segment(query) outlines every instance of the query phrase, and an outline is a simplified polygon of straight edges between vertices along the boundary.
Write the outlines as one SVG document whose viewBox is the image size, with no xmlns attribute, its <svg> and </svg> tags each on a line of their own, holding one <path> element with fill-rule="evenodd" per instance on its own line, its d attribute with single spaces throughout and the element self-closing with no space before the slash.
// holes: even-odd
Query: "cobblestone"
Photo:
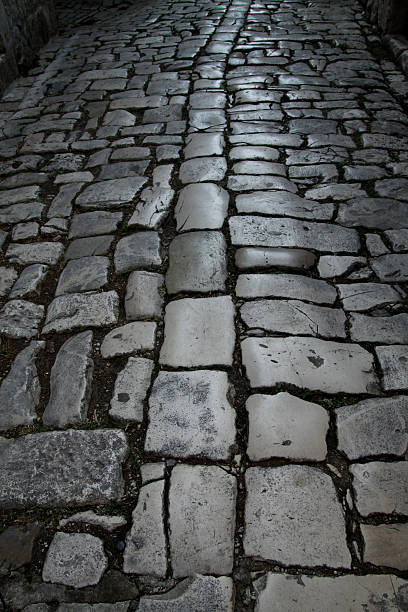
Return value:
<svg viewBox="0 0 408 612">
<path fill-rule="evenodd" d="M 0 597 L 6 609 L 30 612 L 119 611 L 236 612 L 380 609 L 389 612 L 404 608 L 408 593 L 406 456 L 407 450 L 408 332 L 407 285 L 408 229 L 408 158 L 407 81 L 382 45 L 380 36 L 358 1 L 153 0 L 145 4 L 126 0 L 55 0 L 59 32 L 39 53 L 35 65 L 7 89 L 0 103 L 0 496 L 2 542 L 6 540 L 6 554 L 0 553 Z M 55 542 L 66 542 L 55 556 Z"/>
</svg>

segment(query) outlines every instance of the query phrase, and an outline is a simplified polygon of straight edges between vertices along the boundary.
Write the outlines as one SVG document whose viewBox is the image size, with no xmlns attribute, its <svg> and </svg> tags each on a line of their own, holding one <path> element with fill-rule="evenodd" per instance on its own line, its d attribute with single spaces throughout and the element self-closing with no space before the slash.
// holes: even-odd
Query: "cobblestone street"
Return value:
<svg viewBox="0 0 408 612">
<path fill-rule="evenodd" d="M 402 612 L 408 610 L 408 109 L 408 80 L 391 58 L 357 0 L 106 0 L 71 3 L 58 0 L 59 32 L 40 52 L 35 66 L 8 88 L 0 103 L 0 512 L 0 610 L 32 612 Z"/>
</svg>

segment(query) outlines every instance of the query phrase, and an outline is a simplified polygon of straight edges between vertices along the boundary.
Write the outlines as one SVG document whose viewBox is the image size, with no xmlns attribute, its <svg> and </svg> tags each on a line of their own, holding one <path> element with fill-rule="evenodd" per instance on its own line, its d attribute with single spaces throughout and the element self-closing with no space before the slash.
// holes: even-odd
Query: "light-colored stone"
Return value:
<svg viewBox="0 0 408 612">
<path fill-rule="evenodd" d="M 124 482 L 122 474 L 122 464 L 127 455 L 128 447 L 125 434 L 121 430 L 102 429 L 100 430 L 69 430 L 62 432 L 50 432 L 26 435 L 15 439 L 0 438 L 0 507 L 7 509 L 38 506 L 45 507 L 57 507 L 69 505 L 103 504 L 121 497 L 124 490 Z"/>
<path fill-rule="evenodd" d="M 30 425 L 36 420 L 37 416 L 36 409 L 39 403 L 41 389 L 36 364 L 36 359 L 39 353 L 45 346 L 45 342 L 41 341 L 32 341 L 27 348 L 23 349 L 15 358 L 8 374 L 4 378 L 0 387 L 0 430 L 6 430 L 12 427 L 23 425 Z"/>
<path fill-rule="evenodd" d="M 335 308 L 327 308 L 295 300 L 286 301 L 280 300 L 259 300 L 245 302 L 240 311 L 242 320 L 249 329 L 269 332 L 299 335 L 321 336 L 329 338 L 346 338 L 345 328 L 346 318 L 343 310 Z"/>
<path fill-rule="evenodd" d="M 369 316 L 352 312 L 350 316 L 350 336 L 352 340 L 359 342 L 372 342 L 386 344 L 408 344 L 408 313 L 397 314 L 392 316 L 384 317 Z"/>
<path fill-rule="evenodd" d="M 257 602 L 255 606 L 255 612 L 328 612 L 360 612 L 364 610 L 372 612 L 400 612 L 400 602 L 405 599 L 408 586 L 407 581 L 392 575 L 351 575 L 332 577 L 295 574 L 268 573 L 255 581 L 254 585 L 257 596 Z"/>
<path fill-rule="evenodd" d="M 167 570 L 167 546 L 164 528 L 164 492 L 165 484 L 164 479 L 142 486 L 140 491 L 137 504 L 132 515 L 132 527 L 126 538 L 126 547 L 124 553 L 123 570 L 124 572 L 165 578 Z"/>
<path fill-rule="evenodd" d="M 235 262 L 237 267 L 242 270 L 257 268 L 279 267 L 293 269 L 308 269 L 312 267 L 316 261 L 316 257 L 312 252 L 300 249 L 286 249 L 258 247 L 244 247 L 236 250 L 235 257 Z"/>
<path fill-rule="evenodd" d="M 220 186 L 210 183 L 189 184 L 180 191 L 174 214 L 176 219 L 178 232 L 194 229 L 221 229 L 227 214 L 229 199 L 228 193 Z"/>
<path fill-rule="evenodd" d="M 404 282 L 408 281 L 408 274 L 407 270 L 408 264 L 408 254 L 395 254 L 391 253 L 377 257 L 370 258 L 370 263 L 373 270 L 379 279 L 385 282 Z"/>
<path fill-rule="evenodd" d="M 12 290 L 10 293 L 10 298 L 24 297 L 32 293 L 39 294 L 41 286 L 45 279 L 49 270 L 48 266 L 41 264 L 34 264 L 25 268 L 13 286 Z"/>
<path fill-rule="evenodd" d="M 103 548 L 103 542 L 98 538 L 89 534 L 81 533 L 69 533 L 57 532 L 54 537 L 48 549 L 43 569 L 42 576 L 44 581 L 80 588 L 98 583 L 107 567 L 108 561 Z"/>
<path fill-rule="evenodd" d="M 225 158 L 221 157 L 199 157 L 187 160 L 181 164 L 179 174 L 180 181 L 184 184 L 200 182 L 217 181 L 221 181 L 225 176 L 227 169 L 227 164 Z"/>
<path fill-rule="evenodd" d="M 320 304 L 333 304 L 337 298 L 336 290 L 326 281 L 305 276 L 282 273 L 280 274 L 241 274 L 238 278 L 236 288 L 236 296 L 245 298 L 264 297 L 287 298 L 302 300 L 306 300 Z"/>
<path fill-rule="evenodd" d="M 75 238 L 107 234 L 115 231 L 122 220 L 123 214 L 119 212 L 96 211 L 73 215 L 69 233 L 69 239 Z"/>
<path fill-rule="evenodd" d="M 52 331 L 61 332 L 78 328 L 87 327 L 103 327 L 112 325 L 116 323 L 118 318 L 119 298 L 115 290 L 107 292 L 97 293 L 70 294 L 58 297 L 53 300 L 48 308 L 45 325 L 43 329 L 43 333 L 48 333 Z"/>
<path fill-rule="evenodd" d="M 169 188 L 157 187 L 147 188 L 143 190 L 141 194 L 135 210 L 128 223 L 129 227 L 138 226 L 151 229 L 155 229 L 160 226 L 169 213 L 172 200 L 174 196 L 174 190 Z"/>
<path fill-rule="evenodd" d="M 402 301 L 402 297 L 392 286 L 378 283 L 352 283 L 348 284 L 336 284 L 343 306 L 346 311 L 363 311 L 370 310 L 371 308 L 394 304 Z"/>
<path fill-rule="evenodd" d="M 125 302 L 126 318 L 129 320 L 134 320 L 160 317 L 163 305 L 163 292 L 164 276 L 160 274 L 143 271 L 135 271 L 130 273 L 128 280 L 126 291 Z"/>
<path fill-rule="evenodd" d="M 77 513 L 65 519 L 61 519 L 58 524 L 58 528 L 62 528 L 72 523 L 77 524 L 84 524 L 96 526 L 110 533 L 126 525 L 126 519 L 122 516 L 116 516 L 100 515 L 91 510 Z"/>
<path fill-rule="evenodd" d="M 7 248 L 6 256 L 10 262 L 22 265 L 27 265 L 35 263 L 39 263 L 51 265 L 55 265 L 63 253 L 64 247 L 60 242 L 43 242 L 39 243 L 12 244 Z"/>
<path fill-rule="evenodd" d="M 170 483 L 169 504 L 169 525 L 171 560 L 174 577 L 190 576 L 196 573 L 202 573 L 216 575 L 231 574 L 233 565 L 236 489 L 236 478 L 217 466 L 203 466 L 177 465 L 172 472 Z"/>
<path fill-rule="evenodd" d="M 273 396 L 265 395 L 251 395 L 246 403 L 249 420 L 248 456 L 251 461 L 259 461 L 277 457 L 283 457 L 295 460 L 324 461 L 327 452 L 326 437 L 329 425 L 328 413 L 321 406 L 301 399 L 283 391 Z"/>
<path fill-rule="evenodd" d="M 70 338 L 63 344 L 58 353 L 50 374 L 50 398 L 42 418 L 44 424 L 60 428 L 68 425 L 86 420 L 91 392 L 93 369 L 93 361 L 91 357 L 93 335 L 91 331 L 85 331 Z"/>
<path fill-rule="evenodd" d="M 224 150 L 225 142 L 222 134 L 216 133 L 211 133 L 207 134 L 191 134 L 186 137 L 186 145 L 184 149 L 184 158 L 187 159 L 205 156 L 222 155 Z"/>
<path fill-rule="evenodd" d="M 379 566 L 384 566 L 394 568 L 403 571 L 408 570 L 408 524 L 403 524 L 392 523 L 375 526 L 373 525 L 361 525 L 361 530 L 365 545 L 364 548 L 364 561 Z"/>
<path fill-rule="evenodd" d="M 328 255 L 326 256 L 321 256 L 319 260 L 318 269 L 319 275 L 323 278 L 333 278 L 341 276 L 353 270 L 353 268 L 365 264 L 367 260 L 363 257 L 347 256 L 332 256 Z"/>
<path fill-rule="evenodd" d="M 160 363 L 174 367 L 188 367 L 232 364 L 235 340 L 234 317 L 235 308 L 229 295 L 211 298 L 187 298 L 171 302 L 166 306 L 165 323 L 165 336 L 160 355 Z"/>
<path fill-rule="evenodd" d="M 330 203 L 321 203 L 308 200 L 288 191 L 269 190 L 267 191 L 258 191 L 245 194 L 241 194 L 236 197 L 236 205 L 238 213 L 257 213 L 269 215 L 289 216 L 302 219 L 321 220 L 330 220 L 334 212 L 334 205 Z"/>
<path fill-rule="evenodd" d="M 344 515 L 331 478 L 320 470 L 307 466 L 289 465 L 275 468 L 250 467 L 246 473 L 246 495 L 244 547 L 246 556 L 277 562 L 286 565 L 342 567 L 349 568 L 351 559 L 347 546 Z"/>
<path fill-rule="evenodd" d="M 217 231 L 197 231 L 183 234 L 175 237 L 169 246 L 169 266 L 166 276 L 166 286 L 169 294 L 174 294 L 180 292 L 195 292 L 206 293 L 214 291 L 225 291 L 225 284 L 227 275 L 226 254 L 226 242 L 222 233 Z"/>
<path fill-rule="evenodd" d="M 6 296 L 18 277 L 18 273 L 14 268 L 2 266 L 0 269 L 0 297 Z"/>
<path fill-rule="evenodd" d="M 378 389 L 373 357 L 370 353 L 358 345 L 328 341 L 305 337 L 290 337 L 286 338 L 247 338 L 242 343 L 242 358 L 252 388 L 270 387 L 282 383 L 293 384 L 300 388 L 305 388 L 311 390 L 319 390 L 328 393 L 377 393 Z"/>
<path fill-rule="evenodd" d="M 383 455 L 392 455 L 403 456 L 408 450 L 408 400 L 406 396 L 385 397 L 380 399 L 367 399 L 353 405 L 344 406 L 336 409 L 338 447 L 350 460 Z"/>
<path fill-rule="evenodd" d="M 115 250 L 114 259 L 116 273 L 120 274 L 142 268 L 156 268 L 161 265 L 160 244 L 159 234 L 154 231 L 147 231 L 143 232 L 137 232 L 123 238 L 118 243 Z"/>
<path fill-rule="evenodd" d="M 76 201 L 77 205 L 83 208 L 107 208 L 119 206 L 129 206 L 137 194 L 147 182 L 147 178 L 139 176 L 133 177 L 123 178 L 101 181 L 93 184 L 89 186 L 77 197 Z"/>
<path fill-rule="evenodd" d="M 60 276 L 55 295 L 58 296 L 70 293 L 75 293 L 83 291 L 90 291 L 99 289 L 106 285 L 108 281 L 109 258 L 100 256 L 90 256 L 71 260 L 67 263 Z"/>
<path fill-rule="evenodd" d="M 106 335 L 101 346 L 101 354 L 103 358 L 110 358 L 121 355 L 127 355 L 139 350 L 152 350 L 154 347 L 157 323 L 137 321 L 122 326 L 113 330 Z"/>
<path fill-rule="evenodd" d="M 388 346 L 379 346 L 375 348 L 382 372 L 382 386 L 385 391 L 408 390 L 408 345 L 390 345 Z"/>
<path fill-rule="evenodd" d="M 44 306 L 35 304 L 25 300 L 13 300 L 6 303 L 0 311 L 0 333 L 8 337 L 15 338 L 31 338 L 37 335 L 39 326 L 44 314 Z"/>
<path fill-rule="evenodd" d="M 230 218 L 229 222 L 232 244 L 242 246 L 292 247 L 331 252 L 333 253 L 347 251 L 352 254 L 358 251 L 360 243 L 357 231 L 326 223 L 315 223 L 298 219 L 274 218 L 269 218 L 257 216 L 236 216 Z"/>
<path fill-rule="evenodd" d="M 143 404 L 149 387 L 154 364 L 151 360 L 142 358 L 134 358 L 130 357 L 124 368 L 118 375 L 116 379 L 113 395 L 110 405 L 109 415 L 115 420 L 122 422 L 132 421 L 143 422 Z"/>
<path fill-rule="evenodd" d="M 231 578 L 225 576 L 219 577 L 194 575 L 194 577 L 188 578 L 178 583 L 178 585 L 166 593 L 141 597 L 137 612 L 193 612 L 232 612 L 234 604 L 234 596 L 233 583 Z"/>
<path fill-rule="evenodd" d="M 162 456 L 185 458 L 190 457 L 203 457 L 213 460 L 229 460 L 235 441 L 235 413 L 227 398 L 229 385 L 226 373 L 207 370 L 201 370 L 192 372 L 160 372 L 154 383 L 149 401 L 148 425 L 144 451 Z"/>
<path fill-rule="evenodd" d="M 356 496 L 356 504 L 358 512 L 365 517 L 373 513 L 398 514 L 408 514 L 408 462 L 402 461 L 393 463 L 377 461 L 361 464 L 354 464 L 349 468 L 353 476 L 353 486 Z"/>
</svg>

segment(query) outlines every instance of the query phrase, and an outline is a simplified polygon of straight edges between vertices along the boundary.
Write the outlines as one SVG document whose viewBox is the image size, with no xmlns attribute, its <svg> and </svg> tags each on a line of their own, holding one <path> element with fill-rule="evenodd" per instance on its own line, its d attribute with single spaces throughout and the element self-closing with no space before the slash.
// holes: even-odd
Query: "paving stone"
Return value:
<svg viewBox="0 0 408 612">
<path fill-rule="evenodd" d="M 12 570 L 16 570 L 29 563 L 32 558 L 33 545 L 41 530 L 40 526 L 36 523 L 29 523 L 22 526 L 14 525 L 6 528 L 0 535 L 0 576 L 6 576 Z"/>
<path fill-rule="evenodd" d="M 381 230 L 407 228 L 408 224 L 406 211 L 408 206 L 402 202 L 395 200 L 383 198 L 371 198 L 361 197 L 356 199 L 351 199 L 346 202 L 340 203 L 336 222 L 348 227 L 355 227 L 359 226 L 372 229 L 379 229 Z"/>
<path fill-rule="evenodd" d="M 270 147 L 254 146 L 246 146 L 237 146 L 232 148 L 229 154 L 230 160 L 238 160 L 257 159 L 269 161 L 277 161 L 279 157 L 279 151 Z"/>
<path fill-rule="evenodd" d="M 125 435 L 121 430 L 107 429 L 99 430 L 72 430 L 31 434 L 14 439 L 0 438 L 0 506 L 5 509 L 34 507 L 59 507 L 69 505 L 103 504 L 121 497 L 124 490 L 124 485 L 121 466 L 127 455 L 128 449 Z"/>
<path fill-rule="evenodd" d="M 86 420 L 91 392 L 93 369 L 93 361 L 91 357 L 93 335 L 91 331 L 85 331 L 70 338 L 63 344 L 58 353 L 51 371 L 50 380 L 50 398 L 42 418 L 44 424 L 60 428 L 68 425 Z"/>
<path fill-rule="evenodd" d="M 190 372 L 160 372 L 154 383 L 149 401 L 148 427 L 146 436 L 145 449 L 148 453 L 153 453 L 162 456 L 183 458 L 192 457 L 203 457 L 213 460 L 229 460 L 235 441 L 235 413 L 227 398 L 229 387 L 226 373 L 204 370 Z"/>
<path fill-rule="evenodd" d="M 73 172 L 57 175 L 54 181 L 54 184 L 60 184 L 78 182 L 92 182 L 94 178 L 93 174 L 89 171 L 83 171 L 81 172 Z"/>
<path fill-rule="evenodd" d="M 182 120 L 183 106 L 182 104 L 170 104 L 157 108 L 150 108 L 144 112 L 143 117 L 143 123 L 167 122 L 172 121 L 178 121 Z"/>
<path fill-rule="evenodd" d="M 378 283 L 351 283 L 349 284 L 337 284 L 343 307 L 346 311 L 366 311 L 372 308 L 383 306 L 390 304 L 394 304 L 402 301 L 402 297 L 392 286 Z"/>
<path fill-rule="evenodd" d="M 163 295 L 164 276 L 160 274 L 142 271 L 130 272 L 126 290 L 125 302 L 126 318 L 129 320 L 135 320 L 149 318 L 156 318 L 161 316 L 163 305 Z"/>
<path fill-rule="evenodd" d="M 357 612 L 375 607 L 382 608 L 388 612 L 398 612 L 399 602 L 404 596 L 407 586 L 407 582 L 393 575 L 375 575 L 355 576 L 351 575 L 331 577 L 323 577 L 297 574 L 295 578 L 292 574 L 276 574 L 270 572 L 255 581 L 254 586 L 258 596 L 254 612 L 276 612 L 284 610 L 288 612 L 303 612 L 308 609 L 317 612 L 324 612 L 328 610 L 339 612 L 346 610 L 350 612 Z"/>
<path fill-rule="evenodd" d="M 26 296 L 33 293 L 39 295 L 41 287 L 47 275 L 49 270 L 48 266 L 41 264 L 34 264 L 24 269 L 18 279 L 14 284 L 10 294 L 10 298 L 17 298 Z"/>
<path fill-rule="evenodd" d="M 302 139 L 299 135 L 285 134 L 257 133 L 251 134 L 244 134 L 234 135 L 229 137 L 230 143 L 234 145 L 263 145 L 275 147 L 292 147 L 297 148 L 301 146 L 302 143 Z"/>
<path fill-rule="evenodd" d="M 119 99 L 113 100 L 110 105 L 111 110 L 124 108 L 136 110 L 148 108 L 156 108 L 164 106 L 167 104 L 167 97 L 159 95 L 145 96 L 143 94 L 139 96 L 132 96 L 129 92 L 129 96 Z"/>
<path fill-rule="evenodd" d="M 148 180 L 144 177 L 137 176 L 103 181 L 93 184 L 89 186 L 77 197 L 76 201 L 77 205 L 83 208 L 108 208 L 118 206 L 126 206 L 131 204 L 137 194 Z"/>
<path fill-rule="evenodd" d="M 400 390 L 408 389 L 408 369 L 407 365 L 408 361 L 406 345 L 392 345 L 388 346 L 379 346 L 375 348 L 382 372 L 382 386 L 385 391 Z"/>
<path fill-rule="evenodd" d="M 405 524 L 398 524 L 394 523 L 375 526 L 373 525 L 361 525 L 361 530 L 365 545 L 364 550 L 364 561 L 376 565 L 389 567 L 405 571 L 408 567 L 408 526 Z"/>
<path fill-rule="evenodd" d="M 391 244 L 392 250 L 397 252 L 402 251 L 408 250 L 408 229 L 401 229 L 399 230 L 395 230 L 385 231 L 384 233 L 387 238 Z"/>
<path fill-rule="evenodd" d="M 52 201 L 47 214 L 48 218 L 59 217 L 68 218 L 72 213 L 73 205 L 73 201 L 84 185 L 84 182 L 76 182 L 61 186 L 56 197 Z"/>
<path fill-rule="evenodd" d="M 36 360 L 41 350 L 45 348 L 45 343 L 41 341 L 32 341 L 29 346 L 21 351 L 14 360 L 9 372 L 2 381 L 0 388 L 0 430 L 4 430 L 21 425 L 31 425 L 37 418 L 36 408 L 39 404 L 41 389 L 36 366 Z"/>
<path fill-rule="evenodd" d="M 0 311 L 0 333 L 7 337 L 16 338 L 31 338 L 37 335 L 39 326 L 44 316 L 44 306 L 35 304 L 25 300 L 13 300 L 6 303 Z"/>
<path fill-rule="evenodd" d="M 287 247 L 292 247 L 310 249 L 318 251 L 356 253 L 359 249 L 360 244 L 358 235 L 355 230 L 326 223 L 316 223 L 295 219 L 269 218 L 250 215 L 246 216 L 234 216 L 230 218 L 229 223 L 232 243 L 235 245 L 246 246 Z"/>
<path fill-rule="evenodd" d="M 282 563 L 286 565 L 344 567 L 350 567 L 351 558 L 347 547 L 344 515 L 331 478 L 320 470 L 307 466 L 289 465 L 275 468 L 252 467 L 246 471 L 246 495 L 244 548 L 246 556 Z"/>
<path fill-rule="evenodd" d="M 396 282 L 406 282 L 408 279 L 408 273 L 407 269 L 408 263 L 408 254 L 387 254 L 370 259 L 371 266 L 378 278 L 383 281 Z"/>
<path fill-rule="evenodd" d="M 138 176 L 143 177 L 146 170 L 149 165 L 149 160 L 140 160 L 136 161 L 127 161 L 115 163 L 110 162 L 108 165 L 102 166 L 98 177 L 98 181 L 121 179 Z"/>
<path fill-rule="evenodd" d="M 242 320 L 249 329 L 277 333 L 300 335 L 322 336 L 329 338 L 346 338 L 345 328 L 346 318 L 342 309 L 322 307 L 296 300 L 258 300 L 245 302 L 240 311 Z"/>
<path fill-rule="evenodd" d="M 26 265 L 36 263 L 55 265 L 63 254 L 64 248 L 63 244 L 56 242 L 43 242 L 39 243 L 12 244 L 7 248 L 6 256 L 10 262 L 22 265 Z"/>
<path fill-rule="evenodd" d="M 353 198 L 363 198 L 367 195 L 364 190 L 360 189 L 361 185 L 360 183 L 341 184 L 336 184 L 326 185 L 314 187 L 305 193 L 305 197 L 316 200 L 323 200 L 328 198 L 336 200 L 345 200 Z"/>
<path fill-rule="evenodd" d="M 57 296 L 69 293 L 76 293 L 82 291 L 89 291 L 101 288 L 107 284 L 108 280 L 109 259 L 107 257 L 95 256 L 90 256 L 72 260 L 67 263 L 60 276 L 55 295 Z"/>
<path fill-rule="evenodd" d="M 222 296 L 211 298 L 187 298 L 171 302 L 166 306 L 165 323 L 165 336 L 160 355 L 160 363 L 174 367 L 189 367 L 215 365 L 232 365 L 235 338 L 234 321 L 234 307 L 230 296 Z"/>
<path fill-rule="evenodd" d="M 191 134 L 186 137 L 186 145 L 184 148 L 184 158 L 187 159 L 198 157 L 203 157 L 215 155 L 222 156 L 225 146 L 225 142 L 222 134 L 216 133 L 210 133 L 208 134 Z"/>
<path fill-rule="evenodd" d="M 127 362 L 123 370 L 120 371 L 116 379 L 114 390 L 110 406 L 109 414 L 113 420 L 121 422 L 135 421 L 138 422 L 143 422 L 143 403 L 146 397 L 150 384 L 151 377 L 153 370 L 153 362 L 148 359 L 130 357 Z"/>
<path fill-rule="evenodd" d="M 408 463 L 404 461 L 392 463 L 377 461 L 361 464 L 355 463 L 349 468 L 353 477 L 353 486 L 355 493 L 355 502 L 360 515 L 366 517 L 373 513 L 398 514 L 407 514 L 408 508 Z"/>
<path fill-rule="evenodd" d="M 143 232 L 136 232 L 121 239 L 116 246 L 114 258 L 115 268 L 117 274 L 121 274 L 141 268 L 156 268 L 160 266 L 162 262 L 160 251 L 160 241 L 159 234 L 154 231 L 147 231 Z"/>
<path fill-rule="evenodd" d="M 333 287 L 325 281 L 304 276 L 298 275 L 280 273 L 282 274 L 241 274 L 238 278 L 236 288 L 236 296 L 246 298 L 255 297 L 276 297 L 308 300 L 312 302 L 324 304 L 333 304 L 337 297 L 336 293 Z"/>
<path fill-rule="evenodd" d="M 277 163 L 273 163 L 266 161 L 257 161 L 248 160 L 235 163 L 233 167 L 233 172 L 237 174 L 260 175 L 273 174 L 282 176 L 286 176 L 286 169 L 284 165 Z"/>
<path fill-rule="evenodd" d="M 72 241 L 65 253 L 65 260 L 78 259 L 80 258 L 107 254 L 109 251 L 113 241 L 114 237 L 110 235 L 101 235 L 101 236 L 82 238 L 77 239 Z"/>
<path fill-rule="evenodd" d="M 222 131 L 226 126 L 226 119 L 225 112 L 221 110 L 202 109 L 198 110 L 189 110 L 189 124 L 191 129 L 196 130 L 202 130 L 213 129 L 217 131 Z"/>
<path fill-rule="evenodd" d="M 99 515 L 91 510 L 89 511 L 80 512 L 59 521 L 58 525 L 59 529 L 64 527 L 71 523 L 77 524 L 80 523 L 96 526 L 110 533 L 126 525 L 127 521 L 123 516 L 113 516 Z"/>
<path fill-rule="evenodd" d="M 228 179 L 228 189 L 236 191 L 250 191 L 255 189 L 264 190 L 281 190 L 294 193 L 297 191 L 297 186 L 286 178 L 278 176 L 272 176 L 268 174 L 261 175 L 257 174 L 255 175 L 242 175 L 230 176 Z"/>
<path fill-rule="evenodd" d="M 389 178 L 385 179 L 376 181 L 374 187 L 379 196 L 388 197 L 397 199 L 408 200 L 408 178 L 394 178 L 390 179 Z"/>
<path fill-rule="evenodd" d="M 353 256 L 335 256 L 328 255 L 320 257 L 318 267 L 319 275 L 323 278 L 335 278 L 350 272 L 355 268 L 364 265 L 366 262 L 366 258 Z"/>
<path fill-rule="evenodd" d="M 225 284 L 227 275 L 226 260 L 226 242 L 222 233 L 213 231 L 195 231 L 197 232 L 186 233 L 175 237 L 170 244 L 169 251 L 169 266 L 166 276 L 166 285 L 168 293 L 172 294 L 185 291 L 190 292 L 200 292 L 225 291 Z"/>
<path fill-rule="evenodd" d="M 152 463 L 148 462 L 140 466 L 140 472 L 142 483 L 143 485 L 150 481 L 154 480 L 163 479 L 165 476 L 165 468 L 166 466 L 164 462 Z"/>
<path fill-rule="evenodd" d="M 11 288 L 14 284 L 18 276 L 17 272 L 14 268 L 10 267 L 0 266 L 0 297 L 6 296 Z"/>
<path fill-rule="evenodd" d="M 34 237 L 38 236 L 39 224 L 36 222 L 28 222 L 26 223 L 20 223 L 13 228 L 12 236 L 12 240 L 15 241 L 23 240 Z"/>
<path fill-rule="evenodd" d="M 276 457 L 282 457 L 295 460 L 324 461 L 327 452 L 326 437 L 329 425 L 329 417 L 327 411 L 317 404 L 305 401 L 288 393 L 279 393 L 273 396 L 265 395 L 253 395 L 248 398 L 246 405 L 249 421 L 249 432 L 247 453 L 250 461 L 260 461 Z"/>
<path fill-rule="evenodd" d="M 300 388 L 306 388 L 310 390 L 318 390 L 328 393 L 378 393 L 373 357 L 370 353 L 358 345 L 321 340 L 316 338 L 298 337 L 286 338 L 247 338 L 242 343 L 243 362 L 252 388 L 269 387 L 282 383 L 293 384 Z"/>
<path fill-rule="evenodd" d="M 351 328 L 350 329 L 350 336 L 352 340 L 359 342 L 374 342 L 384 344 L 408 344 L 408 314 L 404 313 L 386 317 L 368 316 L 356 313 L 352 313 L 350 317 Z"/>
<path fill-rule="evenodd" d="M 177 224 L 177 231 L 187 231 L 193 229 L 220 229 L 223 225 L 228 209 L 229 197 L 227 192 L 220 186 L 210 183 L 201 183 L 188 185 L 180 191 L 178 200 L 174 212 Z"/>
<path fill-rule="evenodd" d="M 48 333 L 52 331 L 61 332 L 78 328 L 89 327 L 103 327 L 115 324 L 118 318 L 119 298 L 116 291 L 110 291 L 98 293 L 70 294 L 57 297 L 52 301 L 48 308 L 43 333 Z"/>
<path fill-rule="evenodd" d="M 101 354 L 103 358 L 111 358 L 116 356 L 130 354 L 139 350 L 151 350 L 154 348 L 157 323 L 137 321 L 122 326 L 113 330 L 106 335 L 101 346 Z"/>
<path fill-rule="evenodd" d="M 32 219 L 37 219 L 41 218 L 44 207 L 45 208 L 43 204 L 36 202 L 31 203 L 27 203 L 15 204 L 1 208 L 0 209 L 0 223 L 8 224 L 12 224 L 25 221 Z"/>
<path fill-rule="evenodd" d="M 208 573 L 214 575 L 231 574 L 233 565 L 236 489 L 236 478 L 217 466 L 203 466 L 177 465 L 172 472 L 170 482 L 169 505 L 169 536 L 172 568 L 175 577 L 184 577 L 199 573 Z M 208 546 L 208 533 L 212 533 L 211 546 Z"/>
<path fill-rule="evenodd" d="M 167 570 L 167 544 L 164 529 L 164 493 L 165 483 L 163 479 L 143 486 L 140 491 L 137 504 L 132 514 L 132 527 L 126 538 L 126 547 L 124 553 L 123 571 L 127 573 L 155 576 L 161 578 L 165 578 Z"/>
<path fill-rule="evenodd" d="M 134 147 L 128 147 L 120 148 L 114 151 L 111 156 L 111 161 L 117 161 L 121 160 L 126 161 L 130 161 L 144 159 L 148 158 L 150 155 L 150 149 L 147 147 L 132 146 Z"/>
<path fill-rule="evenodd" d="M 150 229 L 154 229 L 160 226 L 169 213 L 170 208 L 174 195 L 174 190 L 165 187 L 153 186 L 153 188 L 147 188 L 143 190 L 141 194 L 135 210 L 128 223 L 129 227 L 136 225 Z"/>
<path fill-rule="evenodd" d="M 40 191 L 40 185 L 31 185 L 3 191 L 0 191 L 0 206 L 6 206 L 11 204 L 34 200 L 38 198 Z"/>
<path fill-rule="evenodd" d="M 336 409 L 338 447 L 351 460 L 382 455 L 397 455 L 402 457 L 406 452 L 408 445 L 408 402 L 406 396 L 396 396 L 364 400 L 356 404 L 342 407 Z"/>
<path fill-rule="evenodd" d="M 166 593 L 141 597 L 138 609 L 139 612 L 190 612 L 194 609 L 194 612 L 232 612 L 234 603 L 233 584 L 232 579 L 225 576 L 219 577 L 194 575 L 194 577 L 188 578 L 178 583 L 178 585 Z"/>
<path fill-rule="evenodd" d="M 198 158 L 190 159 L 182 163 L 180 167 L 179 176 L 180 181 L 184 184 L 191 183 L 211 181 L 221 181 L 224 177 L 227 170 L 227 164 L 224 157 L 200 157 Z"/>
<path fill-rule="evenodd" d="M 130 126 L 135 125 L 136 119 L 135 115 L 125 110 L 113 110 L 115 111 L 108 112 L 105 116 L 103 120 L 103 125 L 119 126 L 121 127 Z"/>
<path fill-rule="evenodd" d="M 254 268 L 258 268 L 278 267 L 294 269 L 308 269 L 315 265 L 316 257 L 312 252 L 301 249 L 288 249 L 253 247 L 245 247 L 236 250 L 235 257 L 235 264 L 239 269 L 244 270 Z"/>
<path fill-rule="evenodd" d="M 77 214 L 73 216 L 69 233 L 69 239 L 98 235 L 116 231 L 123 218 L 123 214 L 119 212 L 96 211 L 92 212 Z"/>
<path fill-rule="evenodd" d="M 42 576 L 44 581 L 62 584 L 76 588 L 80 588 L 98 583 L 108 564 L 108 560 L 104 551 L 102 540 L 89 534 L 83 533 L 69 533 L 57 532 L 54 537 L 48 549 L 43 569 Z"/>
</svg>

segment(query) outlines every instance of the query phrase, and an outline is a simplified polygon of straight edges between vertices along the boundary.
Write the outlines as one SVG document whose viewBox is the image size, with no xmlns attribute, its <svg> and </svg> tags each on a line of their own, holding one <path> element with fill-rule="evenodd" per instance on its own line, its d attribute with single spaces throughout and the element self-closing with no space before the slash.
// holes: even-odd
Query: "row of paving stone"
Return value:
<svg viewBox="0 0 408 612">
<path fill-rule="evenodd" d="M 6 367 L 0 390 L 0 503 L 5 512 L 0 593 L 10 609 L 47 610 L 57 600 L 60 610 L 255 610 L 356 609 L 369 605 L 397 611 L 406 605 L 407 534 L 407 353 L 406 266 L 408 255 L 408 121 L 398 97 L 408 90 L 406 81 L 389 61 L 378 62 L 367 46 L 376 43 L 355 1 L 269 2 L 235 0 L 228 2 L 156 2 L 146 7 L 124 6 L 123 12 L 101 11 L 96 24 L 53 40 L 42 53 L 39 66 L 7 92 L 2 104 L 0 218 L 4 256 L 0 281 L 5 303 L 0 315 L 0 330 Z M 29 573 L 19 572 L 32 560 Z"/>
</svg>

